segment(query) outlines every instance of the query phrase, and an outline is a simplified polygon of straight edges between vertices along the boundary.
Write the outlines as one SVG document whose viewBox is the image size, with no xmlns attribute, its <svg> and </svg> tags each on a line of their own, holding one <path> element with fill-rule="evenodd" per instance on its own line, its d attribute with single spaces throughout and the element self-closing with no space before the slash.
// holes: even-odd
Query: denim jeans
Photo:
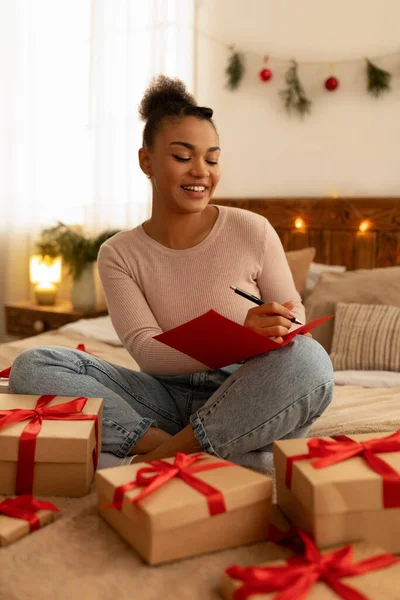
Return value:
<svg viewBox="0 0 400 600">
<path fill-rule="evenodd" d="M 174 435 L 190 423 L 203 451 L 255 469 L 263 467 L 266 452 L 270 455 L 274 440 L 306 436 L 309 428 L 328 406 L 333 396 L 333 369 L 328 355 L 318 343 L 310 338 L 299 335 L 285 347 L 224 368 L 177 376 L 150 375 L 112 364 L 81 351 L 54 346 L 29 349 L 20 354 L 13 364 L 10 377 L 10 392 L 22 394 L 100 397 L 104 399 L 102 450 L 124 458 L 152 425 Z"/>
</svg>

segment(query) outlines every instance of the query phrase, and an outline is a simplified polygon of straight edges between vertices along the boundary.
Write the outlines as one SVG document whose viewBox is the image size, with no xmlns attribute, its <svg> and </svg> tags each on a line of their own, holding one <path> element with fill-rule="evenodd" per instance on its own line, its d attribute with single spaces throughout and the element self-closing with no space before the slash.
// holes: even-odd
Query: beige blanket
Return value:
<svg viewBox="0 0 400 600">
<path fill-rule="evenodd" d="M 161 600 L 216 600 L 220 597 L 216 591 L 223 569 L 234 563 L 247 564 L 269 561 L 283 556 L 283 551 L 273 544 L 261 543 L 157 567 L 147 567 L 136 554 L 97 514 L 95 492 L 80 499 L 51 499 L 64 513 L 56 522 L 8 547 L 0 548 L 0 600 Z M 400 428 L 400 388 L 366 389 L 355 386 L 335 387 L 334 399 L 328 410 L 312 427 L 312 434 L 316 436 L 365 432 L 385 432 Z M 74 347 L 84 341 L 87 350 L 115 363 L 134 369 L 136 365 L 124 349 L 112 347 L 97 341 L 80 339 L 75 336 L 53 332 L 17 342 L 0 346 L 0 368 L 8 367 L 22 349 L 33 346 L 54 344 Z"/>
</svg>

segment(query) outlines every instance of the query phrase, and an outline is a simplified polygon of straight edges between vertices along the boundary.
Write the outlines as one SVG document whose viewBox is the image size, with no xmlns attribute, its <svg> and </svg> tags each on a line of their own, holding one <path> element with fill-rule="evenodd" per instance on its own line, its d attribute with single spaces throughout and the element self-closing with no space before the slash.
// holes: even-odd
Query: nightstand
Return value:
<svg viewBox="0 0 400 600">
<path fill-rule="evenodd" d="M 6 328 L 7 334 L 21 338 L 33 336 L 43 332 L 56 329 L 68 323 L 84 318 L 94 318 L 108 314 L 106 309 L 87 312 L 79 311 L 73 308 L 71 303 L 66 301 L 59 301 L 53 306 L 41 306 L 29 301 L 9 303 L 5 304 Z"/>
</svg>

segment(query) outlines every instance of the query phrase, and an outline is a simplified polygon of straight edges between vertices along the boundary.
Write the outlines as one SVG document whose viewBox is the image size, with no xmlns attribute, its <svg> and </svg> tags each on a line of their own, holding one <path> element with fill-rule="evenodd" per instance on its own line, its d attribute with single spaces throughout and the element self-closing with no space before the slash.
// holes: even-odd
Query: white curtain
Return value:
<svg viewBox="0 0 400 600">
<path fill-rule="evenodd" d="M 41 228 L 62 220 L 67 223 L 83 225 L 89 232 L 96 233 L 106 228 L 132 228 L 147 218 L 150 210 L 150 191 L 148 182 L 138 168 L 137 151 L 141 144 L 142 125 L 137 115 L 139 101 L 151 77 L 159 73 L 180 77 L 193 91 L 193 34 L 194 0 L 0 0 L 0 37 L 2 44 L 0 65 L 0 309 L 5 301 L 30 299 L 28 270 L 29 255 Z M 2 309 L 0 315 L 0 340 L 4 329 Z"/>
</svg>

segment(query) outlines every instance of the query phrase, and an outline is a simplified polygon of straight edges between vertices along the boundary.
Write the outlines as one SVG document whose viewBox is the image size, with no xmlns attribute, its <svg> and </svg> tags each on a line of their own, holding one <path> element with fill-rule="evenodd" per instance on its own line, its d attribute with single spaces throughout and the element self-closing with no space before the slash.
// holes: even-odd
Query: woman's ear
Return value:
<svg viewBox="0 0 400 600">
<path fill-rule="evenodd" d="M 140 148 L 138 152 L 139 164 L 141 169 L 149 179 L 150 179 L 152 175 L 152 171 L 151 158 L 149 151 L 145 148 Z"/>
</svg>

